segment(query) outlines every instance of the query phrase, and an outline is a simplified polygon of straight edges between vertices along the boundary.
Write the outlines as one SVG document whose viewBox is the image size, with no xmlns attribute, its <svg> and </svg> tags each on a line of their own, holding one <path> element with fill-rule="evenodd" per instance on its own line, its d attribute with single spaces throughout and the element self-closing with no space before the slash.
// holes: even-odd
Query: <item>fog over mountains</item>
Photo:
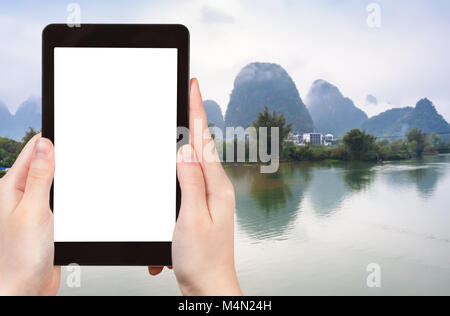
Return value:
<svg viewBox="0 0 450 316">
<path fill-rule="evenodd" d="M 315 80 L 306 98 L 306 105 L 302 100 L 294 82 L 287 72 L 280 65 L 269 63 L 251 63 L 243 68 L 236 77 L 226 113 L 225 118 L 219 105 L 213 100 L 203 101 L 209 122 L 222 129 L 227 126 L 237 127 L 241 126 L 245 128 L 251 125 L 256 119 L 259 113 L 264 111 L 264 107 L 268 106 L 270 110 L 285 115 L 286 123 L 293 123 L 293 133 L 299 133 L 319 131 L 324 134 L 331 133 L 340 138 L 353 128 L 359 128 L 376 136 L 404 136 L 411 128 L 418 128 L 427 133 L 442 133 L 446 139 L 450 139 L 450 126 L 446 120 L 440 115 L 431 101 L 425 98 L 419 101 L 415 106 L 391 109 L 370 118 L 348 98 L 343 96 L 337 87 L 324 80 Z M 6 105 L 0 101 L 0 136 L 18 140 L 22 138 L 29 126 L 41 131 L 41 100 L 37 98 L 30 98 L 22 103 L 15 114 L 11 114 Z M 374 96 L 368 95 L 367 102 L 375 105 L 378 101 Z"/>
<path fill-rule="evenodd" d="M 41 101 L 39 98 L 30 98 L 21 104 L 15 114 L 11 114 L 6 105 L 0 101 L 0 136 L 10 138 L 16 140 L 20 140 L 25 134 L 29 127 L 33 127 L 36 130 L 41 130 L 41 118 L 42 114 Z"/>
<path fill-rule="evenodd" d="M 418 128 L 427 133 L 445 133 L 450 132 L 449 124 L 445 120 L 438 112 L 430 100 L 426 99 L 420 100 L 415 107 L 395 108 L 369 118 L 366 113 L 356 106 L 351 99 L 343 96 L 338 87 L 324 80 L 316 80 L 308 93 L 305 104 L 302 100 L 294 82 L 287 72 L 280 65 L 268 63 L 251 63 L 243 68 L 236 77 L 223 125 L 235 127 L 240 126 L 246 128 L 256 120 L 258 113 L 262 112 L 267 105 L 271 111 L 285 115 L 287 123 L 294 123 L 293 132 L 297 133 L 318 131 L 324 134 L 331 133 L 337 138 L 341 138 L 351 129 L 360 128 L 376 136 L 404 136 L 411 128 Z M 219 105 L 214 100 L 205 101 L 205 107 L 209 121 L 218 127 L 222 126 L 223 118 Z M 366 102 L 376 106 L 379 102 L 375 96 L 368 94 Z"/>
<path fill-rule="evenodd" d="M 343 137 L 349 130 L 360 127 L 362 123 L 366 121 L 368 117 L 364 112 L 355 106 L 352 100 L 343 96 L 337 87 L 324 80 L 318 80 L 313 83 L 306 100 L 307 106 L 310 112 L 317 130 L 323 134 L 331 133 L 337 137 Z"/>
<path fill-rule="evenodd" d="M 234 86 L 227 109 L 225 119 L 226 126 L 241 126 L 247 128 L 256 120 L 258 113 L 263 112 L 266 105 L 270 111 L 275 111 L 280 114 L 284 114 L 288 122 L 293 124 L 293 132 L 306 132 L 314 130 L 314 125 L 310 114 L 301 98 L 294 82 L 287 72 L 280 65 L 268 63 L 251 63 L 243 68 L 235 79 Z"/>
</svg>

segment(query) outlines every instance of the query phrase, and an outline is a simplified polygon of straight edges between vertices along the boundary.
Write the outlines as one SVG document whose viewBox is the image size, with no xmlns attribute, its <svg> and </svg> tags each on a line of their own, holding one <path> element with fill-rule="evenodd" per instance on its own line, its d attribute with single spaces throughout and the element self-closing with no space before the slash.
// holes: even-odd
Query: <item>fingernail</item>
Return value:
<svg viewBox="0 0 450 316">
<path fill-rule="evenodd" d="M 186 163 L 191 161 L 191 150 L 190 146 L 184 146 L 183 149 L 182 153 L 183 155 L 183 161 Z"/>
<path fill-rule="evenodd" d="M 43 139 L 39 139 L 36 144 L 35 147 L 35 156 L 41 158 L 48 158 L 49 155 L 51 150 L 51 146 L 48 141 L 47 141 Z"/>
<path fill-rule="evenodd" d="M 182 150 L 183 157 L 183 161 L 187 163 L 191 162 L 195 162 L 196 161 L 196 157 L 195 150 L 193 150 L 192 146 L 186 145 L 188 146 L 184 146 Z"/>
</svg>

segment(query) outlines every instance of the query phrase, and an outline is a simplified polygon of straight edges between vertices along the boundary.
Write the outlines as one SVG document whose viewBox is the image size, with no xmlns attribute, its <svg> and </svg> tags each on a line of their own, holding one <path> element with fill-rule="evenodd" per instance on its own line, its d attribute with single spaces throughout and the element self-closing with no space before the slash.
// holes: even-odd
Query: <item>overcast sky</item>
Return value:
<svg viewBox="0 0 450 316">
<path fill-rule="evenodd" d="M 420 98 L 429 97 L 446 119 L 450 121 L 450 2 L 446 0 L 397 0 L 375 1 L 381 6 L 381 28 L 368 27 L 366 6 L 374 1 L 350 0 L 342 1 L 324 0 L 312 1 L 290 0 L 175 0 L 153 1 L 131 0 L 122 1 L 90 0 L 85 1 L 72 1 L 80 4 L 82 22 L 115 23 L 182 23 L 189 27 L 191 34 L 191 75 L 199 78 L 205 98 L 216 100 L 225 111 L 235 77 L 242 67 L 253 61 L 278 63 L 284 67 L 295 81 L 301 95 L 304 100 L 312 82 L 317 79 L 324 79 L 336 85 L 344 95 L 354 100 L 357 105 L 370 114 L 375 114 L 390 106 L 401 106 L 414 105 Z M 0 99 L 14 111 L 18 105 L 30 96 L 40 96 L 41 78 L 41 31 L 46 24 L 57 22 L 65 23 L 68 13 L 66 9 L 70 1 L 0 0 Z M 368 94 L 374 95 L 380 102 L 379 106 L 366 106 L 365 99 Z"/>
</svg>

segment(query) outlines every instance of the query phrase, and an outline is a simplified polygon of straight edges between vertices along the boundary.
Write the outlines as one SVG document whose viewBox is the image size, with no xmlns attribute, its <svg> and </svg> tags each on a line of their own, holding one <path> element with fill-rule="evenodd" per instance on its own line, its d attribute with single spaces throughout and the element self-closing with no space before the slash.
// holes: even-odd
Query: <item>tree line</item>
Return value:
<svg viewBox="0 0 450 316">
<path fill-rule="evenodd" d="M 416 157 L 421 157 L 425 154 L 450 153 L 450 142 L 442 140 L 442 137 L 436 134 L 428 135 L 419 129 L 413 128 L 407 133 L 405 138 L 400 138 L 391 141 L 387 140 L 379 140 L 373 135 L 367 133 L 359 129 L 354 129 L 350 131 L 336 144 L 332 146 L 319 146 L 311 144 L 300 146 L 286 140 L 287 136 L 292 132 L 292 124 L 287 124 L 284 115 L 273 112 L 271 114 L 266 106 L 264 112 L 260 113 L 252 126 L 258 129 L 260 127 L 268 127 L 269 131 L 271 127 L 278 127 L 280 131 L 279 136 L 280 149 L 279 147 L 280 159 L 283 161 L 316 161 L 329 160 L 352 161 L 370 161 L 375 162 L 379 161 L 408 159 Z M 271 136 L 269 133 L 267 141 L 268 152 L 270 153 Z M 223 150 L 225 156 L 227 145 L 223 143 Z M 236 149 L 239 141 L 235 139 L 234 143 Z M 248 144 L 246 144 L 246 152 L 248 155 Z"/>
</svg>

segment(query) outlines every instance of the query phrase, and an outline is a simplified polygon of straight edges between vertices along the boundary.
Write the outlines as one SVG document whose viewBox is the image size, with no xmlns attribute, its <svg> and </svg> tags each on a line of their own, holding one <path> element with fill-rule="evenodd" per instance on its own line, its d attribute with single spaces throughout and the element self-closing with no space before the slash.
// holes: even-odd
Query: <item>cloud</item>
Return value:
<svg viewBox="0 0 450 316">
<path fill-rule="evenodd" d="M 15 112 L 18 106 L 32 95 L 37 96 L 41 96 L 41 37 L 40 26 L 28 21 L 24 21 L 6 16 L 0 16 L 0 95 L 0 99 L 7 105 L 11 112 Z"/>
<path fill-rule="evenodd" d="M 82 17 L 90 22 L 155 23 L 181 23 L 187 25 L 191 32 L 191 75 L 199 77 L 204 97 L 217 101 L 225 111 L 235 78 L 244 66 L 254 61 L 277 63 L 284 67 L 295 81 L 300 93 L 304 97 L 314 81 L 319 78 L 335 83 L 342 93 L 355 101 L 356 105 L 369 112 L 365 101 L 369 93 L 398 106 L 413 106 L 423 97 L 429 97 L 445 117 L 450 118 L 450 89 L 448 89 L 450 68 L 450 40 L 447 33 L 450 28 L 450 13 L 448 1 L 423 2 L 419 0 L 377 1 L 381 6 L 381 28 L 371 28 L 367 26 L 367 1 L 354 0 L 340 1 L 322 0 L 318 1 L 222 0 L 195 0 L 139 1 L 128 0 L 100 5 L 98 1 L 82 2 Z M 35 28 L 23 26 L 34 22 L 23 17 L 9 16 L 16 21 L 8 27 L 0 17 L 0 69 L 7 69 L 10 75 L 0 74 L 0 99 L 23 100 L 40 90 L 40 27 Z M 43 10 L 42 19 L 46 22 L 52 18 Z M 64 7 L 58 20 L 65 19 Z M 21 35 L 21 29 L 29 29 Z M 4 46 L 11 47 L 5 51 Z"/>
<path fill-rule="evenodd" d="M 235 21 L 233 17 L 232 16 L 225 13 L 216 9 L 206 6 L 202 8 L 201 9 L 201 18 L 203 22 L 208 24 L 215 23 L 232 23 Z"/>
</svg>

